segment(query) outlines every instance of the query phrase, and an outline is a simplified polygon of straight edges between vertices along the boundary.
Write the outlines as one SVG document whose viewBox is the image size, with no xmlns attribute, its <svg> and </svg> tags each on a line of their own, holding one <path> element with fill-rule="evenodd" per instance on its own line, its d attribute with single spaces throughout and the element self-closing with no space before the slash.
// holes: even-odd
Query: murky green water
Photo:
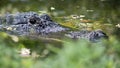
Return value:
<svg viewBox="0 0 120 68">
<path fill-rule="evenodd" d="M 120 14 L 120 1 L 118 0 L 35 0 L 37 1 L 29 0 L 1 0 L 0 2 L 0 6 L 1 14 L 3 11 L 8 12 L 23 11 L 34 11 L 39 12 L 37 11 L 42 11 L 50 13 L 53 13 L 55 15 L 65 15 L 78 14 L 82 14 L 87 15 L 87 18 L 96 19 L 100 17 L 105 18 L 103 17 L 108 17 L 113 19 L 114 18 Z"/>
<path fill-rule="evenodd" d="M 116 25 L 120 23 L 119 16 L 120 18 L 120 0 L 35 0 L 37 1 L 29 0 L 1 0 L 0 3 L 0 16 L 4 15 L 4 14 L 9 12 L 10 13 L 22 12 L 33 11 L 40 13 L 46 13 L 50 15 L 52 15 L 50 16 L 56 19 L 54 20 L 60 23 L 64 22 L 70 22 L 75 23 L 75 25 L 80 22 L 80 24 L 82 19 L 84 22 L 83 23 L 87 21 L 85 21 L 83 20 L 87 20 L 89 24 L 89 22 L 88 20 L 93 23 L 94 23 L 94 28 L 98 28 L 98 26 L 99 24 L 96 25 L 96 23 L 100 23 L 100 26 L 99 27 L 104 30 L 108 32 L 108 34 L 109 34 L 113 33 L 114 29 L 115 28 L 116 28 L 115 24 Z M 76 15 L 74 16 L 78 16 L 82 17 L 78 19 L 73 19 L 72 16 Z M 105 24 L 106 25 L 101 25 L 101 24 Z M 78 27 L 80 26 L 75 26 Z M 67 21 L 66 20 L 67 17 Z M 110 28 L 112 29 L 109 29 Z"/>
</svg>

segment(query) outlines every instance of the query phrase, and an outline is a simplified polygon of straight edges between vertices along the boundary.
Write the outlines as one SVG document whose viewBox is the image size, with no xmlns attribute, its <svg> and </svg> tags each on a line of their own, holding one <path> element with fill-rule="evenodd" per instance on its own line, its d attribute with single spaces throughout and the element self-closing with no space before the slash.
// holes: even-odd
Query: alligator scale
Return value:
<svg viewBox="0 0 120 68">
<path fill-rule="evenodd" d="M 64 27 L 59 24 L 55 22 L 46 14 L 38 15 L 37 13 L 33 12 L 27 12 L 23 13 L 9 14 L 6 14 L 6 15 L 3 20 L 2 16 L 0 19 L 0 23 L 4 22 L 7 24 L 3 25 L 1 23 L 0 28 L 1 32 L 2 30 L 6 30 L 6 32 L 11 33 L 9 32 L 15 33 L 19 35 L 28 35 L 32 33 L 42 35 L 47 35 L 51 33 L 53 34 L 56 33 L 61 32 L 61 33 L 65 31 L 65 32 L 64 36 L 72 38 L 83 38 L 87 39 L 91 41 L 95 41 L 100 39 L 103 38 L 108 38 L 108 37 L 104 32 L 100 30 L 90 31 L 85 30 L 77 31 L 71 31 L 71 29 L 66 27 Z"/>
</svg>

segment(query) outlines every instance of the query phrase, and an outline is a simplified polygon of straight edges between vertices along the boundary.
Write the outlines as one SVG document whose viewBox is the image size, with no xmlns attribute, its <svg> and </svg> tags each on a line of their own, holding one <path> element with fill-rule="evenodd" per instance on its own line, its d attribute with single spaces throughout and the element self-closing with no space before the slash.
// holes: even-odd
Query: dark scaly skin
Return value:
<svg viewBox="0 0 120 68">
<path fill-rule="evenodd" d="M 97 42 L 98 41 L 102 38 L 108 39 L 108 37 L 103 31 L 99 30 L 92 31 L 82 30 L 83 31 L 79 31 L 75 32 L 73 31 L 68 34 L 65 35 L 71 38 L 81 38 L 86 39 L 93 42 Z"/>
<path fill-rule="evenodd" d="M 32 33 L 34 33 L 42 35 L 46 35 L 50 33 L 55 33 L 65 31 L 70 30 L 70 28 L 66 28 L 53 21 L 52 20 L 47 14 L 39 15 L 37 13 L 33 12 L 27 12 L 23 13 L 18 13 L 14 15 L 9 14 L 5 16 L 7 17 L 5 17 L 6 19 L 6 24 L 9 24 L 9 26 L 2 26 L 1 24 L 0 29 L 4 28 L 6 29 L 11 28 L 11 30 L 10 31 L 14 33 L 16 33 L 20 35 L 26 35 Z M 99 30 L 91 31 L 84 30 L 80 31 L 76 31 L 76 32 L 74 31 L 68 32 L 64 35 L 71 38 L 82 38 L 87 39 L 91 41 L 96 42 L 100 39 L 103 38 L 108 38 L 108 37 L 103 31 Z"/>
</svg>

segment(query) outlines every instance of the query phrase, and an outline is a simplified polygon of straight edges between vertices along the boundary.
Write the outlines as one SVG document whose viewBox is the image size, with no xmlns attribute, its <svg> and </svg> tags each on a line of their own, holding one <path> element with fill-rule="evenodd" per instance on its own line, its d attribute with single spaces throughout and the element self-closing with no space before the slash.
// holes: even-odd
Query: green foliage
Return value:
<svg viewBox="0 0 120 68">
<path fill-rule="evenodd" d="M 114 47 L 119 46 L 118 42 L 114 41 L 114 44 L 113 42 L 109 42 L 108 44 L 108 42 L 92 43 L 82 40 L 80 40 L 76 42 L 69 42 L 71 41 L 64 43 L 64 48 L 56 55 L 58 56 L 54 56 L 56 57 L 51 59 L 51 58 L 46 59 L 45 63 L 44 63 L 40 66 L 44 66 L 41 68 L 119 68 L 119 64 L 120 62 L 118 61 L 119 59 L 117 55 L 117 53 L 114 53 L 117 51 L 116 48 L 113 47 L 116 46 Z M 111 53 L 108 51 L 112 51 Z"/>
<path fill-rule="evenodd" d="M 18 49 L 16 49 L 16 46 L 19 45 L 19 44 L 13 41 L 13 40 L 8 34 L 4 33 L 1 32 L 0 35 L 1 35 L 0 40 L 0 68 L 31 68 L 29 67 L 33 64 L 29 64 L 33 62 L 27 62 L 32 60 L 29 59 L 25 59 L 21 58 L 18 52 Z"/>
<path fill-rule="evenodd" d="M 47 50 L 52 51 L 48 54 L 52 54 L 53 55 L 49 55 L 43 59 L 44 58 L 38 57 L 40 58 L 36 58 L 31 55 L 30 57 L 21 57 L 19 53 L 18 52 L 20 48 L 24 47 L 28 47 L 33 50 L 30 51 L 39 51 L 44 50 L 46 49 L 42 43 L 42 46 L 40 40 L 33 41 L 33 40 L 28 38 L 24 39 L 18 37 L 19 40 L 17 41 L 15 41 L 14 36 L 11 36 L 5 33 L 0 33 L 1 37 L 0 42 L 0 67 L 3 68 L 120 68 L 120 48 L 119 41 L 116 40 L 116 38 L 112 37 L 109 38 L 109 40 L 104 40 L 97 43 L 93 43 L 83 40 L 79 40 L 75 41 L 71 40 L 62 40 L 63 46 L 61 49 L 55 47 L 51 45 L 49 45 Z M 41 45 L 39 48 L 34 45 Z M 54 44 L 57 45 L 59 44 Z M 29 46 L 30 44 L 30 48 Z M 53 54 L 54 52 L 54 56 Z M 28 43 L 25 43 L 26 42 Z M 40 53 L 39 54 L 40 56 Z"/>
</svg>

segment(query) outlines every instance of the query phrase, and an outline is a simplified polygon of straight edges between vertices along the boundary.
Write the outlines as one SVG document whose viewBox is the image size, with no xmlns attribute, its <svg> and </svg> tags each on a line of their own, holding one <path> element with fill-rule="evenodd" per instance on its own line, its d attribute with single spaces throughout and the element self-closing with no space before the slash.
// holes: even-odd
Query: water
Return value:
<svg viewBox="0 0 120 68">
<path fill-rule="evenodd" d="M 40 13 L 38 14 L 42 13 L 46 13 L 50 15 L 50 16 L 54 18 L 53 19 L 59 23 L 68 22 L 66 23 L 70 22 L 74 23 L 78 25 L 79 21 L 81 24 L 81 20 L 83 20 L 85 22 L 84 20 L 90 20 L 92 23 L 94 27 L 92 28 L 95 29 L 99 27 L 98 26 L 99 25 L 101 30 L 102 29 L 108 33 L 109 34 L 114 33 L 114 29 L 116 29 L 116 28 L 115 24 L 116 25 L 120 23 L 119 19 L 120 17 L 120 0 L 38 0 L 34 1 L 30 0 L 1 0 L 0 3 L 0 16 L 1 16 L 7 13 L 25 12 L 30 11 L 34 11 Z M 83 16 L 81 15 L 85 16 L 79 19 L 75 19 L 71 18 L 71 15 Z M 65 17 L 69 18 L 67 20 L 69 21 L 66 21 Z M 80 26 L 76 26 L 74 27 L 79 27 Z M 116 30 L 119 31 L 119 30 L 120 29 Z M 101 23 L 99 24 L 98 24 L 98 23 Z M 75 26 L 71 26 L 73 27 Z M 110 28 L 112 29 L 109 29 Z"/>
</svg>

